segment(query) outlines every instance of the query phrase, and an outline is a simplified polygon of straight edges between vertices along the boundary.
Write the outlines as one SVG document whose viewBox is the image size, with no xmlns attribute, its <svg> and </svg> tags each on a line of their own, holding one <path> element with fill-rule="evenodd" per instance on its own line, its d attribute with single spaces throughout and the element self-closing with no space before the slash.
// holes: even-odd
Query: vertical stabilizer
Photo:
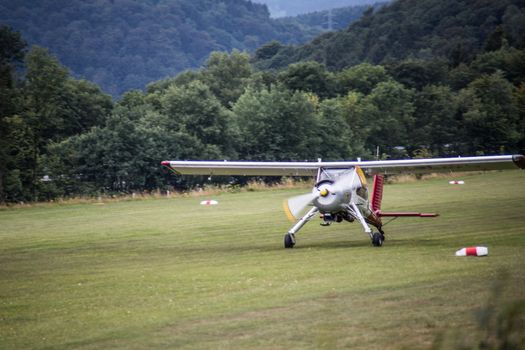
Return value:
<svg viewBox="0 0 525 350">
<path fill-rule="evenodd" d="M 384 177 L 381 175 L 375 175 L 373 181 L 373 189 L 371 199 L 371 207 L 373 212 L 375 213 L 379 211 L 380 211 L 383 192 L 384 181 Z"/>
</svg>

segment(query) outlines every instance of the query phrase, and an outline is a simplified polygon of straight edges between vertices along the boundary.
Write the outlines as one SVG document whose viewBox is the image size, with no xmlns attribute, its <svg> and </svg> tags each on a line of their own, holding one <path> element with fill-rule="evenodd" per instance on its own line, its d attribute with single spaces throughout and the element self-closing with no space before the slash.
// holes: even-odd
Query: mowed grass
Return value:
<svg viewBox="0 0 525 350">
<path fill-rule="evenodd" d="M 281 211 L 281 202 L 288 197 L 306 192 L 301 190 L 279 190 L 216 195 L 219 205 L 210 207 L 199 206 L 201 198 L 189 197 L 118 202 L 105 204 L 53 205 L 0 211 L 0 349 L 204 349 L 323 349 L 345 348 L 368 349 L 430 348 L 439 335 L 469 344 L 476 344 L 484 335 L 477 325 L 476 314 L 492 296 L 495 283 L 502 280 L 506 288 L 497 297 L 497 304 L 502 308 L 525 297 L 525 233 L 523 215 L 525 208 L 525 171 L 510 171 L 462 176 L 465 185 L 452 186 L 443 178 L 385 186 L 384 210 L 438 211 L 442 216 L 434 219 L 400 218 L 386 225 L 387 240 L 382 248 L 374 248 L 358 223 L 343 223 L 324 228 L 314 219 L 299 233 L 296 248 L 288 250 L 283 249 L 283 235 L 291 225 Z M 453 256 L 456 250 L 469 245 L 487 245 L 490 256 L 483 258 L 461 258 Z"/>
</svg>

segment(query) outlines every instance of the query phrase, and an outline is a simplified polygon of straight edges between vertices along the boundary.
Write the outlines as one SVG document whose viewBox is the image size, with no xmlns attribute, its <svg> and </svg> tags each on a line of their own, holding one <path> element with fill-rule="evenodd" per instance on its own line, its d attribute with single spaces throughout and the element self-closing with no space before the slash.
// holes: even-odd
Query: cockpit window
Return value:
<svg viewBox="0 0 525 350">
<path fill-rule="evenodd" d="M 350 173 L 353 169 L 321 169 L 317 182 L 320 182 L 325 180 L 329 180 L 334 181 L 340 176 L 346 173 Z"/>
</svg>

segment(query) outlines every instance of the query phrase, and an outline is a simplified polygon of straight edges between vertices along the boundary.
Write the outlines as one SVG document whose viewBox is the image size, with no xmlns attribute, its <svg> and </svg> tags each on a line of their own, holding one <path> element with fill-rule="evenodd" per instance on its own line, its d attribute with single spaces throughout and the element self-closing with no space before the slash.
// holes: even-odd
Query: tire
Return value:
<svg viewBox="0 0 525 350">
<path fill-rule="evenodd" d="M 383 245 L 383 235 L 377 232 L 373 234 L 372 241 L 373 246 L 380 247 Z"/>
<path fill-rule="evenodd" d="M 295 244 L 292 236 L 289 233 L 284 236 L 284 246 L 286 249 L 290 249 L 294 247 Z"/>
</svg>

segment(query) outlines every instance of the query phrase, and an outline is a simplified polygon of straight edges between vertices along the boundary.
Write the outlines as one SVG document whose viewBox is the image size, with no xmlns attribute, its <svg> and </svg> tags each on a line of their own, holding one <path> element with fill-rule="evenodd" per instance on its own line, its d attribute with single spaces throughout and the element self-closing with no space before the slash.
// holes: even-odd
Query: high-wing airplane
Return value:
<svg viewBox="0 0 525 350">
<path fill-rule="evenodd" d="M 310 193 L 290 198 L 283 205 L 289 219 L 297 220 L 293 227 L 284 235 L 284 248 L 293 248 L 296 243 L 296 233 L 317 214 L 321 216 L 323 226 L 328 226 L 334 222 L 355 221 L 361 224 L 365 232 L 371 239 L 373 246 L 382 246 L 385 239 L 382 217 L 437 217 L 436 213 L 404 212 L 385 212 L 381 210 L 381 205 L 384 181 L 384 175 L 403 173 L 420 173 L 462 171 L 477 171 L 525 168 L 525 155 L 512 155 L 422 159 L 371 161 L 312 162 L 249 162 L 227 161 L 162 161 L 162 165 L 181 175 L 209 175 L 268 176 L 316 176 L 316 183 Z M 374 177 L 370 197 L 365 172 Z M 305 214 L 301 215 L 308 206 L 312 206 Z"/>
</svg>

